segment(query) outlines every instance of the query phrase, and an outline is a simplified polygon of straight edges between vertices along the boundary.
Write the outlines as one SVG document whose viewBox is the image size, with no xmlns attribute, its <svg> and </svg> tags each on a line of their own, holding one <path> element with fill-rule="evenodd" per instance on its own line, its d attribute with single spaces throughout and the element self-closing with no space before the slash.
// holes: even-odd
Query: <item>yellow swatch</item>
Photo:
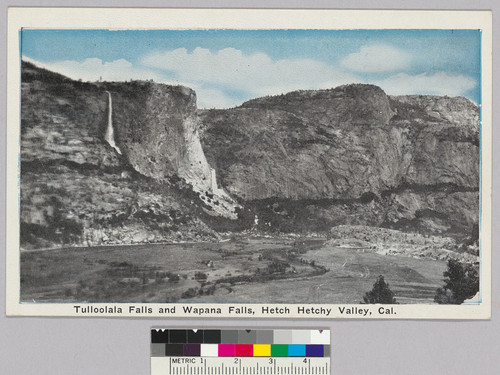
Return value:
<svg viewBox="0 0 500 375">
<path fill-rule="evenodd" d="M 267 344 L 254 344 L 253 347 L 253 356 L 256 357 L 270 357 L 271 355 L 271 345 Z"/>
</svg>

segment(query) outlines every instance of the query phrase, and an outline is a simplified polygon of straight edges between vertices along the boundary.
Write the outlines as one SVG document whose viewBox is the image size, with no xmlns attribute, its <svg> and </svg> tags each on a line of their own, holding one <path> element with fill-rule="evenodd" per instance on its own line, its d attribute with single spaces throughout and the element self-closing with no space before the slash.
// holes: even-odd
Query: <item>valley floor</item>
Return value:
<svg viewBox="0 0 500 375">
<path fill-rule="evenodd" d="M 224 242 L 126 245 L 21 252 L 21 300 L 27 302 L 144 302 L 269 303 L 326 303 L 333 304 L 360 303 L 379 275 L 383 275 L 399 303 L 432 303 L 437 288 L 442 286 L 447 256 L 461 257 L 465 256 L 446 249 L 438 249 L 440 242 L 447 243 L 447 239 L 426 237 L 424 243 L 420 245 L 420 237 L 387 237 L 387 230 L 382 230 L 380 238 L 371 236 L 371 241 L 362 240 L 363 228 L 351 229 L 348 236 L 347 228 L 339 228 L 333 238 L 261 237 L 240 236 Z M 415 255 L 420 246 L 427 246 L 431 252 L 422 256 Z M 380 251 L 391 240 L 391 251 Z"/>
</svg>

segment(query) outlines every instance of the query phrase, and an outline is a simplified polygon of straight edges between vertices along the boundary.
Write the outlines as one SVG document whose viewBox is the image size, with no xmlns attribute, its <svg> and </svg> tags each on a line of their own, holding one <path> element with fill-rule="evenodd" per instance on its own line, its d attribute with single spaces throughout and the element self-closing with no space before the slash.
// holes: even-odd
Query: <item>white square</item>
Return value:
<svg viewBox="0 0 500 375">
<path fill-rule="evenodd" d="M 201 344 L 200 352 L 200 356 L 203 357 L 218 357 L 218 344 Z"/>
<path fill-rule="evenodd" d="M 330 330 L 321 330 L 323 331 L 318 330 L 315 330 L 311 331 L 311 344 L 322 344 L 329 345 L 330 343 Z"/>
</svg>

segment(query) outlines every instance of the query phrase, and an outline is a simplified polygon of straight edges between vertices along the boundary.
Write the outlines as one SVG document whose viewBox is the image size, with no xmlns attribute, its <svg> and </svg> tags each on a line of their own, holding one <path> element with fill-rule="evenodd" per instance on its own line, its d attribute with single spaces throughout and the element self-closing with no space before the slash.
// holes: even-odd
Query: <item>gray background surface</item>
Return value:
<svg viewBox="0 0 500 375">
<path fill-rule="evenodd" d="M 7 6 L 61 6 L 184 7 L 257 8 L 420 9 L 492 9 L 494 14 L 493 31 L 494 43 L 498 40 L 498 18 L 496 12 L 500 12 L 500 2 L 494 0 L 456 1 L 419 0 L 409 1 L 394 0 L 378 1 L 361 0 L 327 1 L 270 0 L 246 1 L 213 0 L 179 1 L 109 1 L 70 1 L 17 1 L 1 0 L 0 67 L 0 257 L 0 354 L 0 374 L 149 374 L 149 330 L 151 326 L 171 326 L 200 328 L 211 327 L 238 327 L 242 328 L 263 327 L 329 327 L 332 331 L 332 374 L 456 374 L 500 374 L 500 329 L 499 266 L 496 255 L 499 242 L 498 233 L 500 222 L 497 207 L 498 199 L 495 188 L 498 184 L 499 151 L 494 147 L 500 145 L 497 129 L 493 128 L 493 171 L 492 280 L 492 321 L 418 321 L 278 320 L 138 319 L 58 318 L 5 318 L 5 219 L 5 182 L 6 34 Z M 494 103 L 498 103 L 496 89 L 500 83 L 497 76 L 498 63 L 495 59 L 498 49 L 494 46 Z M 494 125 L 499 114 L 499 107 L 494 105 Z"/>
</svg>

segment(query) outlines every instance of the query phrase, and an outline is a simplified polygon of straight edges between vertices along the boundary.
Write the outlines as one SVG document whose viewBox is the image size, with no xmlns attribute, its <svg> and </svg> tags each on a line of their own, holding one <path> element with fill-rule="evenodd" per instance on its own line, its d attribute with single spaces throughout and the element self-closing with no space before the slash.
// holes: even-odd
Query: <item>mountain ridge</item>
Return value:
<svg viewBox="0 0 500 375">
<path fill-rule="evenodd" d="M 60 244 L 93 245 L 97 244 L 191 240 L 217 240 L 221 233 L 246 231 L 298 233 L 327 232 L 336 225 L 367 225 L 430 233 L 446 233 L 458 236 L 468 233 L 478 223 L 479 155 L 479 111 L 468 99 L 425 96 L 389 96 L 375 85 L 347 85 L 327 90 L 298 91 L 269 98 L 252 99 L 235 108 L 223 110 L 200 110 L 196 108 L 196 93 L 189 88 L 142 81 L 124 82 L 78 82 L 23 61 L 21 103 L 21 242 L 24 247 L 41 247 Z M 112 95 L 114 136 L 120 155 L 105 140 L 109 106 L 107 90 Z"/>
</svg>

